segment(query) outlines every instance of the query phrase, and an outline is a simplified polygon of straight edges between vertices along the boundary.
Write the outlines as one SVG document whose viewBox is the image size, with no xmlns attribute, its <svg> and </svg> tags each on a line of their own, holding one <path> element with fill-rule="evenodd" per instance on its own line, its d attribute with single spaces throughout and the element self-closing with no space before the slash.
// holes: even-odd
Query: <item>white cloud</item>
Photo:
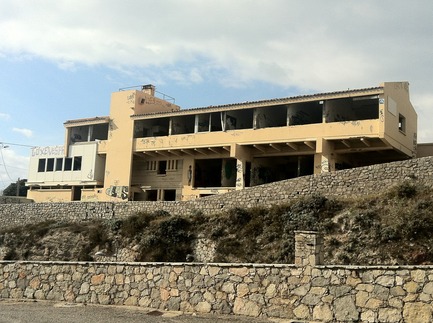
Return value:
<svg viewBox="0 0 433 323">
<path fill-rule="evenodd" d="M 12 130 L 15 132 L 19 133 L 23 135 L 28 138 L 32 137 L 33 135 L 33 134 L 32 130 L 23 128 L 13 128 Z"/>
<path fill-rule="evenodd" d="M 9 147 L 5 148 L 0 148 L 0 190 L 1 190 L 8 186 L 10 183 L 15 181 L 19 178 L 27 178 L 28 173 L 29 157 L 22 156 L 17 153 L 13 148 Z"/>
<path fill-rule="evenodd" d="M 165 66 L 168 70 L 176 63 L 188 63 L 194 65 L 195 73 L 175 76 L 174 80 L 188 78 L 193 82 L 202 81 L 215 71 L 225 70 L 227 78 L 235 83 L 259 80 L 286 86 L 296 86 L 303 88 L 333 89 L 350 86 L 375 85 L 386 77 L 397 75 L 404 77 L 410 60 L 411 68 L 417 69 L 429 59 L 432 50 L 429 32 L 433 27 L 429 14 L 433 8 L 433 2 L 424 0 L 415 7 L 401 0 L 394 1 L 391 7 L 388 2 L 366 1 L 359 3 L 338 1 L 309 3 L 285 0 L 263 1 L 221 1 L 175 0 L 161 2 L 132 0 L 123 3 L 100 1 L 87 1 L 79 4 L 62 1 L 39 1 L 37 6 L 29 1 L 4 0 L 0 5 L 3 15 L 0 19 L 0 28 L 8 31 L 0 45 L 0 53 L 29 53 L 57 61 L 61 68 L 76 68 L 76 63 L 130 67 Z"/>
<path fill-rule="evenodd" d="M 8 120 L 10 119 L 10 115 L 5 113 L 0 113 L 0 119 L 4 120 Z"/>
<path fill-rule="evenodd" d="M 414 4 L 404 0 L 384 1 L 366 0 L 357 2 L 340 0 L 316 1 L 275 0 L 271 1 L 249 0 L 208 0 L 169 0 L 161 1 L 139 0 L 115 1 L 93 0 L 79 2 L 40 0 L 37 4 L 30 0 L 1 0 L 0 5 L 0 30 L 7 30 L 0 43 L 0 56 L 27 57 L 35 56 L 55 61 L 61 69 L 74 70 L 84 64 L 92 66 L 107 66 L 130 75 L 146 75 L 146 79 L 153 79 L 162 83 L 195 84 L 206 82 L 219 82 L 227 87 L 242 87 L 257 81 L 269 83 L 285 88 L 297 88 L 302 93 L 374 86 L 384 81 L 407 81 L 411 82 L 412 98 L 429 119 L 433 119 L 433 101 L 420 99 L 431 93 L 433 86 L 431 59 L 433 44 L 431 40 L 433 1 L 419 0 Z"/>
</svg>

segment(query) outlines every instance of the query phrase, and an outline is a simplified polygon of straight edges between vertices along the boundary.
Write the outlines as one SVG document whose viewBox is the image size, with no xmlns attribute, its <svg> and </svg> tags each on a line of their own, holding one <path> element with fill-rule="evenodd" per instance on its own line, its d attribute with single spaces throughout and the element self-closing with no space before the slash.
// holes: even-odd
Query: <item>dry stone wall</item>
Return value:
<svg viewBox="0 0 433 323">
<path fill-rule="evenodd" d="M 327 196 L 349 197 L 376 193 L 389 188 L 405 180 L 415 181 L 428 186 L 433 186 L 433 157 L 420 158 L 390 163 L 301 177 L 249 188 L 224 194 L 202 198 L 193 201 L 151 202 L 80 202 L 60 203 L 0 204 L 0 226 L 7 227 L 19 224 L 29 224 L 45 220 L 68 221 L 84 221 L 97 218 L 107 219 L 127 216 L 142 211 L 149 212 L 164 210 L 172 214 L 187 215 L 200 211 L 204 214 L 217 213 L 230 208 L 241 207 L 270 206 L 287 202 L 296 197 L 314 194 L 320 194 Z"/>
<path fill-rule="evenodd" d="M 300 320 L 315 320 L 325 322 L 432 322 L 433 284 L 433 266 L 320 266 L 320 238 L 311 232 L 298 232 L 296 241 L 297 265 L 247 264 L 165 263 L 49 262 L 0 262 L 0 298 L 49 300 L 81 303 L 127 305 L 188 312 L 212 313 L 285 318 Z"/>
</svg>

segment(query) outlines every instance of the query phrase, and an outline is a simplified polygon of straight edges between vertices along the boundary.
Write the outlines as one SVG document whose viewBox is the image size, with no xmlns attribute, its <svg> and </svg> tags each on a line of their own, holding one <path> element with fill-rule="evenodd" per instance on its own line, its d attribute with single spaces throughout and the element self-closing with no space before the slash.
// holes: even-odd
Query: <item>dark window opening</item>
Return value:
<svg viewBox="0 0 433 323">
<path fill-rule="evenodd" d="M 76 156 L 75 158 L 74 156 L 73 167 L 73 171 L 80 171 L 81 169 L 82 161 L 82 157 L 78 156 Z"/>
<path fill-rule="evenodd" d="M 232 158 L 225 159 L 201 159 L 195 160 L 194 184 L 192 185 L 195 187 L 234 187 L 236 184 L 236 159 Z"/>
<path fill-rule="evenodd" d="M 211 115 L 207 113 L 205 114 L 200 114 L 196 115 L 197 121 L 197 132 L 209 132 L 210 130 L 210 121 Z"/>
<path fill-rule="evenodd" d="M 281 127 L 287 125 L 287 106 L 283 105 L 275 106 L 261 108 L 257 108 L 255 111 L 255 128 L 257 129 L 271 127 Z"/>
<path fill-rule="evenodd" d="M 65 161 L 64 170 L 67 171 L 71 171 L 72 169 L 72 158 L 68 157 L 64 159 L 66 160 Z"/>
<path fill-rule="evenodd" d="M 175 201 L 176 199 L 176 190 L 172 189 L 168 190 L 163 190 L 163 195 L 164 201 Z"/>
<path fill-rule="evenodd" d="M 55 169 L 57 171 L 62 171 L 63 167 L 63 158 L 56 158 L 56 162 Z"/>
<path fill-rule="evenodd" d="M 166 174 L 167 166 L 167 161 L 163 160 L 165 161 L 158 161 L 157 172 L 157 174 L 161 175 Z"/>
<path fill-rule="evenodd" d="M 171 123 L 171 135 L 186 134 L 194 133 L 195 125 L 195 115 L 186 115 L 184 116 L 177 116 L 172 118 Z"/>
<path fill-rule="evenodd" d="M 85 126 L 72 127 L 70 130 L 70 142 L 74 143 L 77 142 L 86 142 L 98 140 L 106 140 L 108 137 L 109 125 L 107 122 L 102 124 L 97 124 Z"/>
<path fill-rule="evenodd" d="M 149 201 L 157 201 L 158 193 L 158 191 L 156 190 L 147 190 L 146 193 L 146 200 Z"/>
<path fill-rule="evenodd" d="M 403 115 L 399 114 L 399 118 L 398 125 L 399 131 L 403 132 L 404 134 L 406 131 L 406 119 Z"/>
<path fill-rule="evenodd" d="M 54 158 L 48 158 L 47 160 L 46 171 L 48 172 L 52 172 L 54 169 Z"/>
<path fill-rule="evenodd" d="M 93 125 L 93 131 L 92 135 L 90 139 L 91 141 L 100 140 L 107 140 L 108 138 L 109 124 L 107 123 L 103 123 L 105 124 L 97 124 Z"/>
<path fill-rule="evenodd" d="M 254 165 L 251 171 L 251 186 L 259 185 L 307 175 L 310 175 L 314 173 L 314 155 L 307 155 L 305 156 L 289 156 L 271 157 L 255 158 L 253 163 Z"/>
<path fill-rule="evenodd" d="M 326 122 L 337 122 L 352 121 L 363 120 L 378 119 L 379 115 L 379 101 L 378 97 L 374 96 L 375 97 L 360 97 L 331 100 L 325 102 L 327 114 Z"/>
<path fill-rule="evenodd" d="M 246 162 L 245 165 L 245 187 L 250 187 L 251 183 L 251 162 Z"/>
<path fill-rule="evenodd" d="M 253 119 L 254 109 L 244 109 L 242 110 L 237 110 L 227 111 L 225 115 L 226 115 L 225 122 L 225 130 L 248 129 L 253 129 Z"/>
<path fill-rule="evenodd" d="M 75 201 L 80 201 L 81 199 L 82 188 L 84 188 L 81 186 L 73 186 L 72 191 L 72 200 Z"/>
<path fill-rule="evenodd" d="M 222 117 L 220 112 L 214 112 L 216 113 L 211 113 L 210 118 L 211 127 L 211 131 L 222 131 Z"/>
<path fill-rule="evenodd" d="M 290 126 L 314 124 L 322 123 L 323 113 L 323 101 L 314 101 L 310 102 L 291 104 L 288 106 L 287 115 L 287 124 Z"/>
<path fill-rule="evenodd" d="M 39 159 L 38 164 L 38 172 L 45 172 L 46 159 Z"/>
<path fill-rule="evenodd" d="M 139 120 L 135 121 L 134 126 L 134 138 L 154 137 L 161 136 L 169 136 L 169 126 L 170 120 L 167 116 L 167 118 L 157 118 L 153 119 Z"/>
</svg>

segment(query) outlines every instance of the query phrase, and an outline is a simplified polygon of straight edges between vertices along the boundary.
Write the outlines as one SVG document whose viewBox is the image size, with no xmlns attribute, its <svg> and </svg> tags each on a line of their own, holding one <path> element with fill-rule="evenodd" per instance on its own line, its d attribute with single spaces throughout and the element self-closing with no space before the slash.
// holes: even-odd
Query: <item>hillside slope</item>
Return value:
<svg viewBox="0 0 433 323">
<path fill-rule="evenodd" d="M 195 253 L 195 261 L 223 262 L 294 263 L 294 230 L 318 230 L 323 233 L 325 246 L 325 264 L 358 264 L 362 265 L 379 264 L 433 264 L 433 241 L 430 236 L 433 231 L 433 190 L 410 181 L 404 183 L 383 194 L 355 199 L 328 199 L 322 196 L 312 196 L 295 200 L 289 204 L 270 208 L 234 209 L 207 217 L 194 211 L 189 217 L 182 217 L 162 211 L 149 214 L 134 214 L 127 218 L 74 223 L 44 222 L 31 226 L 0 230 L 0 260 L 46 260 L 83 261 L 102 260 L 137 261 L 163 261 L 172 262 L 190 260 Z"/>
</svg>

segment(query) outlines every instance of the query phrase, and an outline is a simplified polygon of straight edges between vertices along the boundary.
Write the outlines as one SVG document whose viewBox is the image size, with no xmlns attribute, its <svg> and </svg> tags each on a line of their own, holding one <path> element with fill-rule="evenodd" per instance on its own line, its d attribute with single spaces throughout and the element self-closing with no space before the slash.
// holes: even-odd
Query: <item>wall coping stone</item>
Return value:
<svg viewBox="0 0 433 323">
<path fill-rule="evenodd" d="M 66 265 L 86 265 L 90 266 L 107 265 L 114 265 L 151 267 L 174 266 L 205 266 L 228 267 L 270 268 L 293 268 L 304 267 L 293 264 L 277 264 L 255 263 L 215 263 L 193 262 L 82 262 L 76 261 L 72 262 L 64 261 L 23 261 L 1 260 L 0 265 L 17 264 Z M 411 270 L 418 269 L 431 270 L 433 269 L 433 265 L 319 265 L 315 266 L 312 266 L 318 269 L 335 269 L 358 270 L 369 270 L 380 269 L 393 270 L 406 269 Z"/>
</svg>

